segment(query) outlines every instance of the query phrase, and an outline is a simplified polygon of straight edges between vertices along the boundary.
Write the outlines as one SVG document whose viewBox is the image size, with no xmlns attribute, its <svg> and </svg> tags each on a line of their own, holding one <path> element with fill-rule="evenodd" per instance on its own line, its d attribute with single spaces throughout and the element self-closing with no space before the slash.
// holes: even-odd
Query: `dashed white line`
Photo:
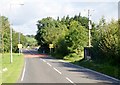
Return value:
<svg viewBox="0 0 120 85">
<path fill-rule="evenodd" d="M 21 80 L 22 82 L 25 74 L 26 62 L 25 63 L 22 75 Z"/>
<path fill-rule="evenodd" d="M 60 71 L 55 68 L 52 68 L 60 74 L 62 74 Z"/>
<path fill-rule="evenodd" d="M 65 78 L 71 83 L 75 83 L 67 77 Z"/>
<path fill-rule="evenodd" d="M 53 66 L 51 64 L 47 63 L 49 66 Z"/>
<path fill-rule="evenodd" d="M 43 62 L 46 62 L 44 59 Z"/>
</svg>

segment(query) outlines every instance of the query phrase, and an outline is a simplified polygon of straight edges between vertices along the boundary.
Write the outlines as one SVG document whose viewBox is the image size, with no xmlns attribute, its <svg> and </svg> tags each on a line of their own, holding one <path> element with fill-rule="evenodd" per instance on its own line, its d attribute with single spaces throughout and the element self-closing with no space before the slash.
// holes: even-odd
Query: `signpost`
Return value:
<svg viewBox="0 0 120 85">
<path fill-rule="evenodd" d="M 20 49 L 22 48 L 22 44 L 18 44 L 19 52 L 19 56 L 20 54 Z"/>
<path fill-rule="evenodd" d="M 51 48 L 54 48 L 53 44 L 49 44 L 50 52 L 51 55 Z"/>
</svg>

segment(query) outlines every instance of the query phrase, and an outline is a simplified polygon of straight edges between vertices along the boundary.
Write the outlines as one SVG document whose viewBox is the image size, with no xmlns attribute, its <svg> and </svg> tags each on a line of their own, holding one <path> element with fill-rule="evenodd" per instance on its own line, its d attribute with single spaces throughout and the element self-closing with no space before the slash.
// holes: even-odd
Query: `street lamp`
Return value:
<svg viewBox="0 0 120 85">
<path fill-rule="evenodd" d="M 12 28 L 10 26 L 10 63 L 14 62 L 13 61 L 12 50 Z M 11 11 L 11 6 L 14 4 L 10 4 L 10 9 Z M 18 5 L 25 5 L 23 4 L 15 4 Z"/>
</svg>

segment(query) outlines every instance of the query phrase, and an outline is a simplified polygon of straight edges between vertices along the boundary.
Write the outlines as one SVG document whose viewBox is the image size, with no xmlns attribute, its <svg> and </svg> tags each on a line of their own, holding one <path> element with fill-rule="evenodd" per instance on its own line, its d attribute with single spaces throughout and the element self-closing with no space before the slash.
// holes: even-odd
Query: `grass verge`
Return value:
<svg viewBox="0 0 120 85">
<path fill-rule="evenodd" d="M 120 79 L 120 68 L 116 66 L 111 65 L 107 63 L 98 63 L 91 61 L 82 60 L 80 61 L 71 62 L 71 63 L 85 67 L 96 71 L 110 76 L 114 77 L 118 79 Z"/>
<path fill-rule="evenodd" d="M 13 53 L 13 61 L 14 62 L 10 63 L 10 54 L 9 53 L 5 53 L 2 57 L 2 70 L 4 70 L 2 73 L 2 83 L 16 83 L 18 80 L 20 76 L 24 62 L 24 59 L 22 54 L 20 55 L 17 53 Z"/>
<path fill-rule="evenodd" d="M 2 84 L 2 53 L 0 53 L 0 84 Z"/>
</svg>

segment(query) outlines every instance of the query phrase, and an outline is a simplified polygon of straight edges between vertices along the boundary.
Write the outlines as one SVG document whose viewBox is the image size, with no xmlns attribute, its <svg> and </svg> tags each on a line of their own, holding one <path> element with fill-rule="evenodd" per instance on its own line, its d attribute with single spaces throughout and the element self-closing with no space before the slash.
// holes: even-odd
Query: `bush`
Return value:
<svg viewBox="0 0 120 85">
<path fill-rule="evenodd" d="M 81 56 L 76 54 L 77 53 L 71 53 L 63 58 L 66 60 L 71 60 L 69 61 L 74 62 L 80 59 Z"/>
<path fill-rule="evenodd" d="M 109 24 L 102 26 L 101 27 L 101 28 L 96 29 L 92 40 L 93 49 L 91 50 L 93 51 L 92 55 L 92 59 L 97 60 L 98 62 L 98 60 L 105 63 L 106 62 L 112 65 L 120 65 L 119 62 L 120 62 L 119 49 L 120 51 L 119 44 L 118 39 L 119 39 L 117 34 L 118 30 L 118 24 L 117 22 L 113 20 L 113 22 L 112 20 Z"/>
</svg>

